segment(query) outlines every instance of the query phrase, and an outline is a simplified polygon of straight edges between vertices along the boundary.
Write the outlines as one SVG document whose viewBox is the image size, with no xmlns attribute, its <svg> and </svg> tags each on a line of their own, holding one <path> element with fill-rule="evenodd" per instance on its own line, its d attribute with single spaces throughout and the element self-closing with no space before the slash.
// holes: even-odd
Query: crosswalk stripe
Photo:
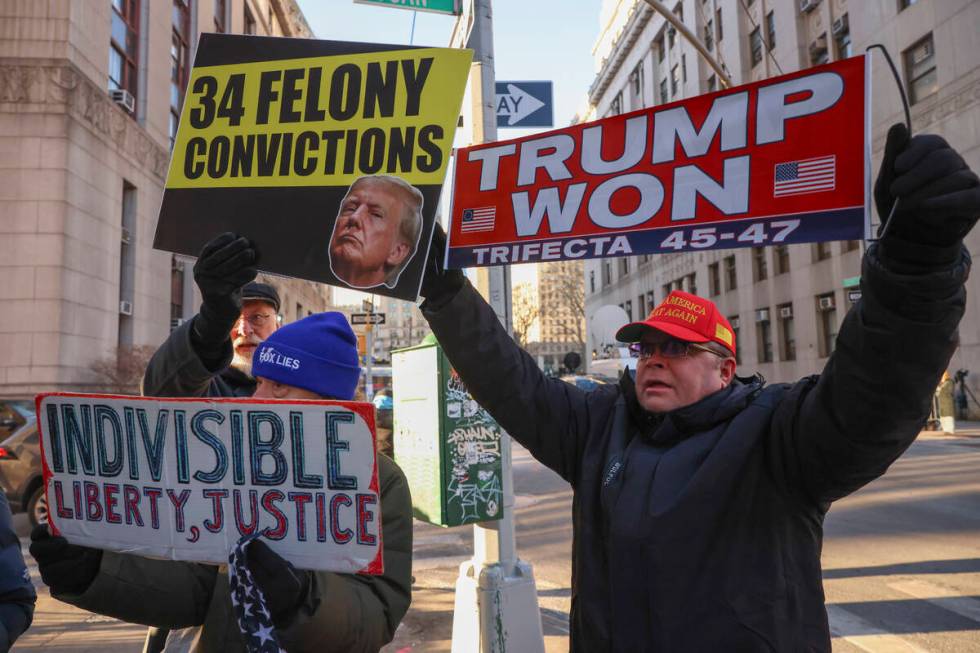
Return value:
<svg viewBox="0 0 980 653">
<path fill-rule="evenodd" d="M 829 604 L 827 608 L 831 632 L 834 637 L 839 637 L 869 653 L 928 653 L 928 651 L 896 635 L 890 634 L 876 627 L 869 622 L 837 605 Z"/>
</svg>

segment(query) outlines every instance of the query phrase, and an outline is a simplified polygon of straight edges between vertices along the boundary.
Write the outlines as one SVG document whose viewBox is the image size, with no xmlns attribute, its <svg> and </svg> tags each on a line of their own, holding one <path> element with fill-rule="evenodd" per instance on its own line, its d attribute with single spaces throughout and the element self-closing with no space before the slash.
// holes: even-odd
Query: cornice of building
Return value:
<svg viewBox="0 0 980 653">
<path fill-rule="evenodd" d="M 0 59 L 0 112 L 35 113 L 64 112 L 115 144 L 118 151 L 161 181 L 165 181 L 170 157 L 167 149 L 161 146 L 134 120 L 109 98 L 107 91 L 90 80 L 73 63 L 63 60 Z"/>
<path fill-rule="evenodd" d="M 303 13 L 295 0 L 274 0 L 272 4 L 274 10 L 281 25 L 283 25 L 287 32 L 287 36 L 307 38 L 314 38 L 314 33 L 307 22 Z"/>
<path fill-rule="evenodd" d="M 588 96 L 590 104 L 597 106 L 600 99 L 619 70 L 646 26 L 654 14 L 653 8 L 644 3 L 636 3 L 632 8 L 625 25 L 613 44 L 609 54 L 604 60 L 601 67 L 589 89 Z"/>
</svg>

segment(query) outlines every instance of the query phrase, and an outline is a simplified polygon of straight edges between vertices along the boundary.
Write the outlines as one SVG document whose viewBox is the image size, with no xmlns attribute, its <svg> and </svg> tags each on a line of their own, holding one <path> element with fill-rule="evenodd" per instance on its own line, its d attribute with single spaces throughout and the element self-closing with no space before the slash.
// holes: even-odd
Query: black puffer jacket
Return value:
<svg viewBox="0 0 980 653">
<path fill-rule="evenodd" d="M 468 284 L 439 310 L 422 309 L 441 344 L 475 398 L 540 461 L 563 476 L 574 488 L 571 650 L 589 652 L 831 651 L 820 569 L 823 518 L 831 503 L 880 476 L 915 438 L 928 415 L 931 395 L 957 344 L 957 324 L 963 314 L 969 257 L 964 250 L 958 266 L 924 275 L 902 276 L 885 269 L 872 245 L 863 263 L 862 299 L 846 316 L 833 353 L 822 373 L 795 383 L 765 387 L 760 379 L 742 379 L 694 404 L 661 416 L 648 415 L 637 406 L 630 379 L 589 393 L 543 375 L 529 356 L 512 343 L 490 308 Z"/>
</svg>

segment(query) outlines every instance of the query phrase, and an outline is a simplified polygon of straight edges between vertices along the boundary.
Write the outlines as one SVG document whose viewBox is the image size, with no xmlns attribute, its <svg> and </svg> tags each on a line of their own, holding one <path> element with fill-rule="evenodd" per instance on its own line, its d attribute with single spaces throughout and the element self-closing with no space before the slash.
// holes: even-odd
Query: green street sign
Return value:
<svg viewBox="0 0 980 653">
<path fill-rule="evenodd" d="M 453 15 L 459 15 L 459 4 L 458 0 L 352 0 L 356 4 L 361 4 L 387 7 L 405 9 L 416 11 L 424 11 L 442 14 Z"/>
<path fill-rule="evenodd" d="M 846 290 L 846 288 L 859 287 L 861 278 L 859 274 L 859 276 L 850 277 L 843 280 L 843 286 Z"/>
</svg>

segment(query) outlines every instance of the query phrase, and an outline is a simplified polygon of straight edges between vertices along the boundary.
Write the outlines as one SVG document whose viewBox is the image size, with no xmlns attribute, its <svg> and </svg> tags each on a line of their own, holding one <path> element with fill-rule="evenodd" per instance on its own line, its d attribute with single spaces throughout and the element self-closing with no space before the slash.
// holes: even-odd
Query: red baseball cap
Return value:
<svg viewBox="0 0 980 653">
<path fill-rule="evenodd" d="M 686 292 L 675 290 L 670 293 L 663 302 L 653 309 L 648 317 L 643 321 L 631 323 L 624 326 L 617 332 L 616 339 L 622 342 L 637 342 L 648 329 L 655 329 L 685 341 L 700 343 L 712 341 L 722 345 L 734 354 L 736 345 L 734 332 L 729 322 L 719 311 L 716 305 L 711 301 Z"/>
</svg>

